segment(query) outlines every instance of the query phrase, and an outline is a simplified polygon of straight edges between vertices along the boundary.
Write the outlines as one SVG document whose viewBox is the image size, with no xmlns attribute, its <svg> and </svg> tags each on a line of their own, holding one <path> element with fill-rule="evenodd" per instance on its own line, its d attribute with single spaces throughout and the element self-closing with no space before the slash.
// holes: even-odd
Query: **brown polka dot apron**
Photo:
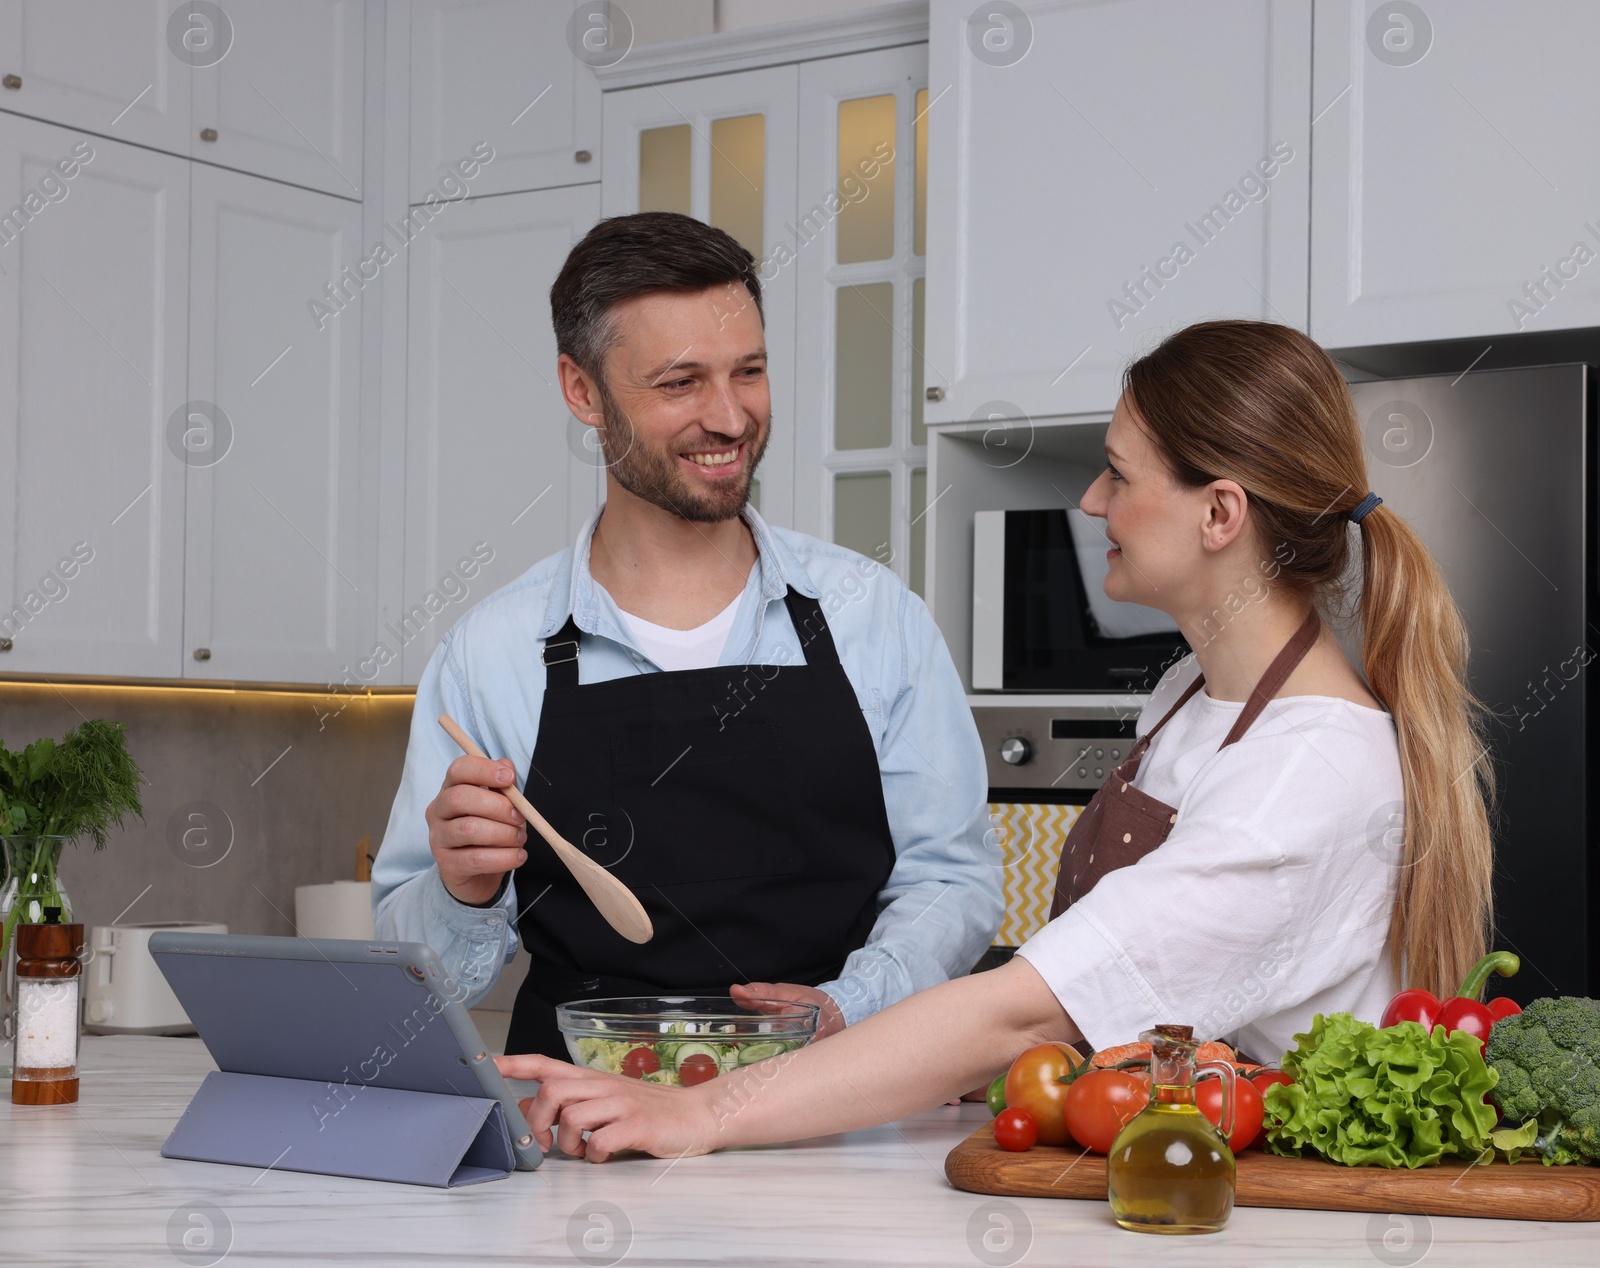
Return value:
<svg viewBox="0 0 1600 1268">
<path fill-rule="evenodd" d="M 1153 738 L 1205 683 L 1203 675 L 1190 685 L 1172 708 L 1136 744 L 1113 771 L 1076 820 L 1064 842 L 1050 917 L 1054 918 L 1093 888 L 1106 873 L 1134 864 L 1164 842 L 1178 819 L 1175 809 L 1138 789 L 1133 782 Z M 1265 671 L 1218 750 L 1241 738 L 1310 650 L 1320 633 L 1320 620 L 1314 609 Z"/>
</svg>

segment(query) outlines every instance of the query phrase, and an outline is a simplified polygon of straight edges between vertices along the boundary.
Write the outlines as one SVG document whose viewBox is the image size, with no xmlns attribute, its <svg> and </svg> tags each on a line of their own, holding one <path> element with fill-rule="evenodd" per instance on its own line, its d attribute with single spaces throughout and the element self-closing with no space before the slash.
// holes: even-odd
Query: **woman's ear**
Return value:
<svg viewBox="0 0 1600 1268">
<path fill-rule="evenodd" d="M 1221 551 L 1236 541 L 1244 530 L 1248 511 L 1248 496 L 1239 484 L 1230 480 L 1217 480 L 1207 486 L 1206 516 L 1202 526 L 1202 547 L 1209 552 Z"/>
</svg>

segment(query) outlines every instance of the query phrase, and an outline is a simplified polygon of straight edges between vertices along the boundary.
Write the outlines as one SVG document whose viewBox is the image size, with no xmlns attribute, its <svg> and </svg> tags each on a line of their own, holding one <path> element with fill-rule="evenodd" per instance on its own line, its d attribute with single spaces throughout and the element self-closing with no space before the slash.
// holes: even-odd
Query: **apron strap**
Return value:
<svg viewBox="0 0 1600 1268">
<path fill-rule="evenodd" d="M 573 616 L 569 614 L 565 624 L 545 642 L 541 652 L 541 658 L 546 670 L 546 689 L 564 690 L 576 688 L 579 684 L 578 657 L 580 632 Z"/>
<path fill-rule="evenodd" d="M 800 642 L 802 652 L 808 665 L 814 667 L 842 669 L 836 645 L 818 599 L 800 593 L 791 586 L 786 589 L 785 604 Z"/>
<path fill-rule="evenodd" d="M 1320 619 L 1314 607 L 1297 631 L 1280 651 L 1252 691 L 1242 711 L 1219 748 L 1233 744 L 1242 737 L 1315 644 L 1320 633 Z"/>
</svg>

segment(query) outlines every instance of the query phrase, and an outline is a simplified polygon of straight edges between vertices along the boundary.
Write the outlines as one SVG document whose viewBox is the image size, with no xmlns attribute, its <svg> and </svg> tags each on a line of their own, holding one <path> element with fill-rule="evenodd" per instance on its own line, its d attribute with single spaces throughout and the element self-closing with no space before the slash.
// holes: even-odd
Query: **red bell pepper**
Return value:
<svg viewBox="0 0 1600 1268">
<path fill-rule="evenodd" d="M 1381 1019 L 1381 1026 L 1387 1027 L 1402 1021 L 1416 1021 L 1431 1031 L 1435 1025 L 1442 1025 L 1449 1031 L 1465 1031 L 1484 1043 L 1494 1022 L 1502 1017 L 1521 1011 L 1519 1005 L 1505 997 L 1497 998 L 1486 1005 L 1478 1001 L 1491 972 L 1504 976 L 1514 975 L 1520 967 L 1520 958 L 1512 952 L 1497 951 L 1483 957 L 1469 973 L 1457 995 L 1442 1002 L 1429 992 L 1415 988 L 1403 990 L 1391 1000 Z"/>
</svg>

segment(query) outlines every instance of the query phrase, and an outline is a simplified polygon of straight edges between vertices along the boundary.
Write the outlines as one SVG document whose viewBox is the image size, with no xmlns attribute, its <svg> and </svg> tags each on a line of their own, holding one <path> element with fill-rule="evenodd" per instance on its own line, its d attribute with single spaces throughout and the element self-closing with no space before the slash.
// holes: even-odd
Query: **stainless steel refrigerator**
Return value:
<svg viewBox="0 0 1600 1268">
<path fill-rule="evenodd" d="M 1594 847 L 1589 787 L 1600 641 L 1596 602 L 1594 369 L 1580 364 L 1353 383 L 1352 390 L 1365 435 L 1371 488 L 1414 526 L 1440 562 L 1471 633 L 1471 686 L 1495 713 L 1489 738 L 1501 788 L 1495 817 L 1497 945 L 1522 955 L 1521 974 L 1495 989 L 1523 1001 L 1548 993 L 1600 995 L 1600 859 Z"/>
</svg>

